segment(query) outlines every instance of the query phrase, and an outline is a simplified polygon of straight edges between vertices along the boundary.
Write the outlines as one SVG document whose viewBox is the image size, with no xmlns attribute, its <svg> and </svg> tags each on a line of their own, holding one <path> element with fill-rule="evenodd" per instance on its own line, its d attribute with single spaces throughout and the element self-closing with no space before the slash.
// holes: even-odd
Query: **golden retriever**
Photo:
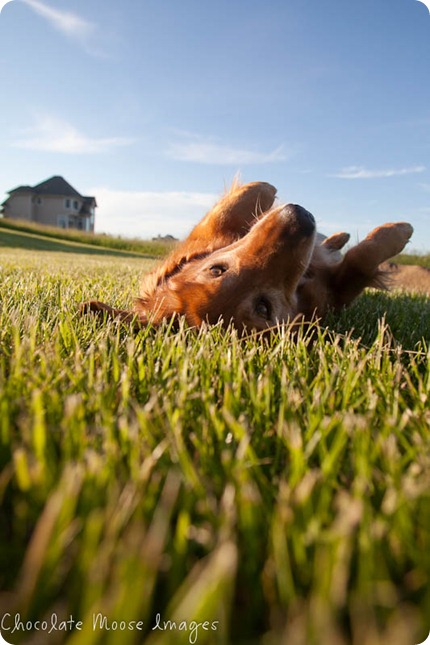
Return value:
<svg viewBox="0 0 430 645">
<path fill-rule="evenodd" d="M 222 320 L 224 325 L 231 323 L 242 333 L 246 330 L 264 331 L 283 323 L 299 319 L 306 321 L 323 317 L 329 309 L 338 309 L 350 304 L 366 287 L 385 288 L 385 276 L 379 265 L 402 251 L 413 232 L 412 226 L 406 222 L 388 223 L 375 229 L 361 242 L 342 255 L 339 250 L 350 240 L 347 233 L 337 233 L 327 238 L 317 233 L 314 217 L 301 206 L 290 204 L 273 206 L 277 190 L 268 183 L 256 182 L 243 185 L 234 184 L 232 188 L 158 267 L 143 278 L 140 296 L 136 300 L 132 311 L 118 310 L 98 301 L 92 301 L 82 304 L 83 311 L 105 312 L 111 317 L 141 324 L 156 324 L 175 315 L 184 316 L 190 326 L 200 326 L 203 321 L 212 324 Z"/>
</svg>

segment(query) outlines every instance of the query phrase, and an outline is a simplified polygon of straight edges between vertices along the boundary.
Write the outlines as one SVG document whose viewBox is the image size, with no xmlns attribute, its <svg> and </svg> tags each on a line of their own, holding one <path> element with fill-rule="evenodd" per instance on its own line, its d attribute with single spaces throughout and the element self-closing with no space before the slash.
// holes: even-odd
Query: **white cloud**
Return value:
<svg viewBox="0 0 430 645">
<path fill-rule="evenodd" d="M 329 176 L 344 179 L 361 179 L 384 178 L 395 176 L 405 175 L 424 172 L 427 169 L 423 166 L 415 166 L 406 168 L 398 169 L 369 170 L 362 167 L 355 166 L 351 166 L 341 170 L 337 173 Z"/>
<path fill-rule="evenodd" d="M 181 135 L 182 140 L 170 143 L 166 152 L 167 156 L 176 160 L 219 165 L 232 165 L 239 166 L 253 164 L 263 164 L 287 160 L 287 157 L 281 145 L 271 152 L 264 152 L 234 147 L 217 143 L 211 140 L 205 140 L 197 135 L 187 134 Z"/>
<path fill-rule="evenodd" d="M 219 196 L 211 193 L 185 192 L 156 192 L 134 191 L 120 191 L 98 186 L 88 188 L 85 193 L 96 197 L 98 208 L 96 212 L 96 232 L 104 232 L 127 237 L 138 237 L 146 239 L 156 236 L 170 234 L 182 239 L 215 203 Z"/>
<path fill-rule="evenodd" d="M 21 138 L 12 144 L 15 147 L 46 152 L 53 152 L 71 154 L 96 154 L 105 152 L 112 148 L 133 144 L 134 140 L 129 138 L 121 137 L 111 137 L 101 138 L 91 137 L 80 132 L 71 124 L 59 118 L 46 115 L 37 119 L 34 126 L 23 131 Z"/>
<path fill-rule="evenodd" d="M 35 12 L 44 18 L 57 30 L 69 36 L 77 38 L 85 38 L 90 36 L 95 29 L 95 25 L 85 20 L 76 14 L 71 12 L 57 9 L 50 6 L 40 0 L 21 0 L 26 4 Z"/>
<path fill-rule="evenodd" d="M 101 35 L 100 31 L 95 24 L 83 18 L 76 13 L 55 8 L 46 3 L 41 0 L 20 0 L 25 4 L 33 11 L 47 21 L 51 27 L 65 36 L 71 39 L 89 54 L 97 57 L 106 58 L 110 57 L 100 40 Z"/>
</svg>

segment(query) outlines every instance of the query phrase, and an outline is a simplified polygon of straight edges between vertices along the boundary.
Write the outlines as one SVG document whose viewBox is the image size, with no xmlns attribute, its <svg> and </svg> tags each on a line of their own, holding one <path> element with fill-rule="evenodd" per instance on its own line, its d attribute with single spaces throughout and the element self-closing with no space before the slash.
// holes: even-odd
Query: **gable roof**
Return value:
<svg viewBox="0 0 430 645">
<path fill-rule="evenodd" d="M 8 192 L 10 195 L 21 192 L 29 192 L 35 194 L 69 197 L 77 197 L 88 203 L 90 200 L 95 202 L 95 197 L 84 197 L 77 191 L 61 176 L 54 176 L 40 183 L 33 187 L 26 185 L 20 186 Z"/>
<path fill-rule="evenodd" d="M 10 194 L 21 192 L 28 192 L 33 193 L 34 191 L 34 189 L 32 187 L 27 185 L 23 185 L 16 188 L 7 192 Z"/>
<path fill-rule="evenodd" d="M 42 182 L 34 187 L 33 190 L 38 194 L 51 195 L 55 195 L 71 197 L 77 197 L 82 198 L 81 194 L 72 187 L 63 177 L 59 176 L 54 176 L 49 179 Z"/>
</svg>

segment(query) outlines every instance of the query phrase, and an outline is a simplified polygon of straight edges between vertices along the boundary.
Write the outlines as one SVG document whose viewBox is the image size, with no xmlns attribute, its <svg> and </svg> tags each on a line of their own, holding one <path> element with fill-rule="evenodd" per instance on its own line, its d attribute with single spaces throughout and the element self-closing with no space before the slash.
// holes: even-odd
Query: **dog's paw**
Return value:
<svg viewBox="0 0 430 645">
<path fill-rule="evenodd" d="M 373 242 L 378 245 L 382 259 L 386 260 L 400 253 L 404 248 L 413 234 L 413 228 L 409 223 L 403 222 L 399 222 L 395 223 L 388 223 L 381 226 L 372 231 L 366 239 Z"/>
<path fill-rule="evenodd" d="M 86 301 L 80 304 L 79 308 L 79 312 L 83 315 L 89 314 L 90 313 L 94 313 L 99 314 L 105 312 L 110 312 L 111 308 L 107 305 L 99 301 L 92 300 L 90 301 Z"/>
</svg>

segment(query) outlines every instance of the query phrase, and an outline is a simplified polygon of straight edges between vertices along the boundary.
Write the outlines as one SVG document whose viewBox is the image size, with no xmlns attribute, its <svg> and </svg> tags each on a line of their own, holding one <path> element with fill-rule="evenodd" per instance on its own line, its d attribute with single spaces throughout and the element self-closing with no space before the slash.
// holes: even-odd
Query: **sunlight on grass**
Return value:
<svg viewBox="0 0 430 645">
<path fill-rule="evenodd" d="M 430 440 L 429 374 L 430 307 L 426 297 L 368 292 L 350 309 L 328 319 L 327 327 L 294 339 L 283 329 L 266 342 L 251 337 L 243 341 L 217 327 L 196 332 L 184 326 L 174 335 L 166 325 L 133 333 L 125 326 L 78 315 L 79 302 L 95 297 L 126 308 L 138 292 L 139 276 L 153 264 L 136 259 L 5 250 L 0 257 L 0 530 L 1 542 L 0 607 L 31 622 L 55 615 L 82 621 L 82 629 L 55 636 L 74 645 L 129 643 L 197 643 L 380 644 L 401 645 L 423 641 L 430 627 Z M 6 640 L 25 643 L 29 634 L 4 632 Z"/>
</svg>

